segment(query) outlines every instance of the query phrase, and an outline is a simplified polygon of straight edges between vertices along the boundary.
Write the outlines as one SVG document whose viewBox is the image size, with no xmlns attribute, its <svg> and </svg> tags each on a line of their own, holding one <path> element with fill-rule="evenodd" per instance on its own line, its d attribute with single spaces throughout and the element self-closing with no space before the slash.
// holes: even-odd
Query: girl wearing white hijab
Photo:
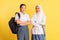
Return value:
<svg viewBox="0 0 60 40">
<path fill-rule="evenodd" d="M 41 6 L 40 5 L 36 5 L 35 9 L 36 11 L 36 12 L 33 16 L 31 22 L 32 20 L 32 26 L 33 24 L 32 31 L 32 40 L 45 40 L 45 38 L 44 34 L 45 34 L 43 29 L 44 27 L 46 18 L 43 11 Z"/>
</svg>

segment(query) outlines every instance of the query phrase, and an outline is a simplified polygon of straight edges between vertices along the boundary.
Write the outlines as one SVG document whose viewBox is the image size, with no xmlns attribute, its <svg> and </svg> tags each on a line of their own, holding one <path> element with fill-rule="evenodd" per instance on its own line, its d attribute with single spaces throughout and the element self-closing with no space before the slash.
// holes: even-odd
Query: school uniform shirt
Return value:
<svg viewBox="0 0 60 40">
<path fill-rule="evenodd" d="M 32 28 L 32 34 L 44 34 L 43 30 L 42 25 L 45 25 L 45 16 L 41 14 L 37 13 L 39 14 L 34 14 L 31 20 L 32 22 L 33 27 Z"/>
<path fill-rule="evenodd" d="M 19 18 L 17 13 L 15 16 L 15 20 L 19 20 L 23 22 L 30 21 L 30 19 L 28 15 L 28 14 L 20 12 L 19 11 L 20 15 L 20 18 Z M 23 24 L 19 24 L 22 26 L 23 26 Z"/>
</svg>

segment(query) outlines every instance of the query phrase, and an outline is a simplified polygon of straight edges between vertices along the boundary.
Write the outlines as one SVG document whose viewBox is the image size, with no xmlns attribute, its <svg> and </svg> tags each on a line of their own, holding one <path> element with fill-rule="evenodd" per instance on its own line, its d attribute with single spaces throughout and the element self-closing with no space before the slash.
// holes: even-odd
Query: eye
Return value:
<svg viewBox="0 0 60 40">
<path fill-rule="evenodd" d="M 39 9 L 41 8 L 37 8 L 35 9 Z"/>
</svg>

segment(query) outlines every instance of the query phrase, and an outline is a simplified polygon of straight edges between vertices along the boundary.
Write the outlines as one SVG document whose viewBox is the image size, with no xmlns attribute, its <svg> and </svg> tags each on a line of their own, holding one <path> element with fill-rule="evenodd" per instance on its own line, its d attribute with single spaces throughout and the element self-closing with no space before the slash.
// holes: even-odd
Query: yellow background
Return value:
<svg viewBox="0 0 60 40">
<path fill-rule="evenodd" d="M 8 22 L 12 16 L 15 16 L 15 12 L 19 12 L 19 8 L 20 4 L 24 3 L 25 4 L 27 5 L 27 11 L 26 11 L 29 15 L 30 17 L 30 19 L 35 11 L 34 8 L 36 4 L 41 4 L 43 9 L 46 16 L 46 40 L 60 40 L 60 1 L 58 0 L 0 0 L 0 40 L 17 40 L 17 38 L 15 34 L 12 34 L 8 25 Z M 31 30 L 32 26 L 30 25 L 29 27 L 30 39 L 31 40 Z"/>
</svg>

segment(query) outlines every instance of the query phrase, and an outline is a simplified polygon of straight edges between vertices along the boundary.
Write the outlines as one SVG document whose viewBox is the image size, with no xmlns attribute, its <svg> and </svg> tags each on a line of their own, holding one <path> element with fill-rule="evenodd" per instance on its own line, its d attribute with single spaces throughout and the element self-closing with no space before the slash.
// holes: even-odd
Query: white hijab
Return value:
<svg viewBox="0 0 60 40">
<path fill-rule="evenodd" d="M 40 8 L 40 12 L 38 14 L 41 16 L 45 16 L 43 10 L 42 11 L 42 6 L 38 4 L 39 5 L 35 5 L 38 6 Z"/>
<path fill-rule="evenodd" d="M 42 9 L 42 6 L 40 5 L 35 5 L 38 6 L 40 8 L 40 12 L 38 14 L 38 20 L 37 18 L 38 22 L 39 23 L 45 24 L 45 18 L 46 18 Z M 37 13 L 36 12 L 36 14 L 37 14 Z"/>
<path fill-rule="evenodd" d="M 41 6 L 39 5 L 35 5 L 40 7 L 40 12 L 39 13 L 35 13 L 32 18 L 32 24 L 36 26 L 38 25 L 36 24 L 40 24 L 44 25 L 45 23 L 45 16 Z M 38 16 L 37 17 L 37 15 L 38 15 Z M 36 23 L 35 24 L 35 22 L 36 22 Z"/>
</svg>

